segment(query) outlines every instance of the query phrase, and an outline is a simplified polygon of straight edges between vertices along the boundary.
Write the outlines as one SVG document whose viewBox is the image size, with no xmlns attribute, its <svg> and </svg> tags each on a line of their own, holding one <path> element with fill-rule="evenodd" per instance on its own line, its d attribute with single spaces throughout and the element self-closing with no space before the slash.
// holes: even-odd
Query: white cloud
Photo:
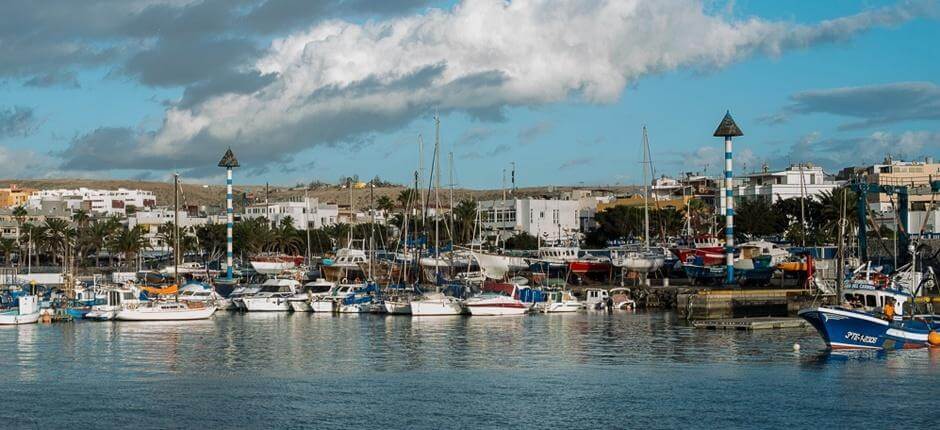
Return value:
<svg viewBox="0 0 940 430">
<path fill-rule="evenodd" d="M 134 161 L 196 166 L 207 162 L 230 144 L 247 163 L 260 164 L 282 160 L 299 150 L 316 145 L 362 140 L 373 133 L 398 129 L 431 110 L 460 111 L 484 118 L 499 118 L 503 106 L 556 104 L 574 98 L 590 103 L 616 102 L 628 84 L 646 75 L 682 68 L 716 69 L 756 54 L 777 55 L 787 50 L 843 40 L 872 27 L 898 24 L 923 14 L 933 2 L 902 4 L 808 26 L 753 18 L 740 20 L 707 13 L 702 1 L 672 0 L 641 1 L 637 0 L 467 0 L 447 11 L 434 9 L 424 14 L 363 23 L 330 20 L 272 42 L 265 55 L 247 68 L 278 75 L 273 82 L 254 93 L 220 95 L 190 108 L 171 107 L 159 132 L 125 142 Z"/>
</svg>

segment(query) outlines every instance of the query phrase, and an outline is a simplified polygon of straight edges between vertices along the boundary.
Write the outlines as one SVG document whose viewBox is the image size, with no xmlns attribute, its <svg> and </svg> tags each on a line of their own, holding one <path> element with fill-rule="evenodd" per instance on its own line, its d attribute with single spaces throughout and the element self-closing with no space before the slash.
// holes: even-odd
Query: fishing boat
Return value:
<svg viewBox="0 0 940 430">
<path fill-rule="evenodd" d="M 290 311 L 291 307 L 288 301 L 300 290 L 300 283 L 292 279 L 285 279 L 273 278 L 264 282 L 257 293 L 249 297 L 243 297 L 242 302 L 247 312 L 272 311 L 278 311 L 283 312 Z"/>
<path fill-rule="evenodd" d="M 561 313 L 576 312 L 585 308 L 585 304 L 577 299 L 570 291 L 552 291 L 547 296 L 547 300 L 539 306 L 541 311 L 545 313 Z"/>
<path fill-rule="evenodd" d="M 846 288 L 841 299 L 848 306 L 822 306 L 800 310 L 798 315 L 812 325 L 818 332 L 829 349 L 874 349 L 879 350 L 920 348 L 930 346 L 940 346 L 940 337 L 937 333 L 940 323 L 927 319 L 900 317 L 912 303 L 913 296 L 906 292 L 888 288 L 881 289 L 871 284 L 856 284 L 850 288 Z M 891 302 L 896 315 L 890 318 L 878 309 Z"/>
<path fill-rule="evenodd" d="M 344 248 L 337 251 L 336 259 L 324 259 L 322 268 L 323 276 L 328 280 L 336 282 L 347 282 L 342 280 L 366 279 L 366 275 L 362 267 L 369 264 L 369 259 L 365 252 L 361 249 L 349 248 Z"/>
<path fill-rule="evenodd" d="M 208 319 L 213 315 L 217 308 L 213 305 L 206 306 L 199 303 L 185 303 L 173 301 L 156 301 L 154 302 L 144 302 L 139 305 L 126 307 L 119 311 L 116 316 L 116 320 L 127 321 L 184 321 Z"/>
<path fill-rule="evenodd" d="M 261 254 L 252 258 L 250 261 L 251 266 L 257 273 L 267 275 L 277 275 L 296 268 L 303 264 L 304 257 L 300 256 L 293 256 L 282 254 Z"/>
<path fill-rule="evenodd" d="M 520 286 L 513 284 L 491 284 L 485 286 L 482 294 L 467 299 L 464 304 L 469 314 L 473 316 L 492 316 L 515 315 L 522 315 L 528 312 L 531 308 L 531 304 L 525 303 L 519 298 Z"/>
<path fill-rule="evenodd" d="M 537 252 L 537 258 L 531 260 L 530 265 L 530 270 L 537 272 L 543 272 L 547 273 L 564 271 L 568 269 L 571 263 L 578 261 L 580 249 L 577 247 L 553 246 L 540 247 Z"/>
<path fill-rule="evenodd" d="M 323 296 L 328 296 L 336 284 L 328 281 L 322 278 L 314 280 L 303 285 L 302 290 L 298 292 L 292 297 L 287 300 L 293 312 L 310 312 L 314 311 L 310 304 Z"/>
<path fill-rule="evenodd" d="M 464 313 L 464 307 L 458 298 L 446 295 L 442 293 L 431 293 L 416 297 L 410 302 L 411 308 L 411 314 L 414 316 L 435 316 L 458 315 Z"/>
<path fill-rule="evenodd" d="M 11 325 L 32 324 L 38 322 L 40 315 L 40 311 L 38 301 L 38 296 L 32 295 L 24 295 L 18 297 L 18 306 L 12 309 L 0 311 L 0 325 Z"/>
<path fill-rule="evenodd" d="M 577 259 L 568 263 L 568 268 L 571 273 L 580 274 L 598 273 L 605 274 L 609 273 L 611 268 L 612 262 L 610 258 L 601 256 L 597 256 L 590 254 L 585 254 Z"/>
<path fill-rule="evenodd" d="M 609 296 L 609 290 L 598 288 L 588 288 L 584 289 L 585 303 L 588 309 L 600 309 L 604 307 L 607 299 Z"/>
</svg>

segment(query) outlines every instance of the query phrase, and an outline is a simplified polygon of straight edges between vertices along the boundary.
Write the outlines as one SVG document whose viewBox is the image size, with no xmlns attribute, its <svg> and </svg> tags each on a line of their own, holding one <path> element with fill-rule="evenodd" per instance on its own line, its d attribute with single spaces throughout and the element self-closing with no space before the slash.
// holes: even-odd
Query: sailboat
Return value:
<svg viewBox="0 0 940 430">
<path fill-rule="evenodd" d="M 642 130 L 642 141 L 644 158 L 643 163 L 644 198 L 644 243 L 642 247 L 630 246 L 610 248 L 610 256 L 612 265 L 621 269 L 645 274 L 658 270 L 664 265 L 666 258 L 666 249 L 659 247 L 650 247 L 649 211 L 649 187 L 651 180 L 650 153 L 647 130 L 645 125 Z"/>
<path fill-rule="evenodd" d="M 133 303 L 128 303 L 117 312 L 115 319 L 125 321 L 179 321 L 207 319 L 213 315 L 217 309 L 216 304 L 199 302 L 180 302 L 177 295 L 177 301 L 153 301 Z M 179 181 L 179 175 L 174 173 L 174 279 L 179 279 L 179 272 L 178 268 L 180 259 L 179 246 Z"/>
</svg>

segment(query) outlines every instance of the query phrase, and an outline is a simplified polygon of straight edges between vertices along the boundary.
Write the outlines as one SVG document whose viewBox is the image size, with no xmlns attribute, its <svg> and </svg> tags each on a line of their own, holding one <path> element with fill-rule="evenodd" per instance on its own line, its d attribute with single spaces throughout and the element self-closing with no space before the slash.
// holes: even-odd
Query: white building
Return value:
<svg viewBox="0 0 940 430">
<path fill-rule="evenodd" d="M 307 197 L 288 201 L 265 203 L 250 205 L 245 209 L 244 219 L 266 218 L 273 225 L 279 225 L 283 219 L 290 217 L 295 227 L 302 230 L 308 228 L 319 228 L 337 223 L 339 216 L 339 209 L 337 205 L 322 203 L 316 198 Z"/>
<path fill-rule="evenodd" d="M 560 194 L 563 200 L 578 201 L 578 219 L 580 231 L 585 232 L 595 229 L 597 224 L 594 218 L 597 212 L 597 208 L 599 204 L 606 204 L 611 202 L 616 198 L 613 194 L 604 190 L 574 190 Z"/>
<path fill-rule="evenodd" d="M 27 200 L 26 207 L 31 208 L 41 208 L 44 202 L 65 202 L 70 211 L 85 210 L 91 213 L 102 214 L 107 216 L 116 215 L 122 216 L 126 214 L 126 208 L 132 206 L 138 209 L 153 208 L 156 204 L 155 192 L 143 190 L 119 188 L 115 190 L 95 189 L 82 188 L 75 189 L 54 189 L 37 191 L 31 194 Z"/>
<path fill-rule="evenodd" d="M 580 206 L 578 200 L 552 200 L 544 199 L 524 198 L 520 199 L 484 201 L 478 203 L 483 230 L 504 240 L 519 233 L 524 232 L 550 242 L 559 240 L 567 240 L 577 235 L 580 227 L 579 222 Z"/>
<path fill-rule="evenodd" d="M 811 198 L 826 192 L 831 192 L 845 183 L 834 180 L 827 176 L 821 167 L 808 164 L 791 166 L 782 171 L 771 172 L 766 170 L 762 172 L 744 175 L 741 179 L 743 183 L 736 186 L 735 197 L 743 199 L 754 198 L 762 198 L 767 200 L 771 203 L 791 198 L 798 198 L 802 197 Z"/>
<path fill-rule="evenodd" d="M 147 211 L 138 211 L 127 217 L 128 228 L 133 228 L 139 225 L 145 230 L 145 237 L 149 240 L 151 249 L 158 251 L 168 251 L 170 248 L 159 231 L 160 227 L 174 222 L 174 211 L 170 208 L 158 208 Z M 224 223 L 224 217 L 220 216 L 213 217 L 203 216 L 191 216 L 187 211 L 179 210 L 179 225 L 181 230 L 211 223 Z"/>
</svg>

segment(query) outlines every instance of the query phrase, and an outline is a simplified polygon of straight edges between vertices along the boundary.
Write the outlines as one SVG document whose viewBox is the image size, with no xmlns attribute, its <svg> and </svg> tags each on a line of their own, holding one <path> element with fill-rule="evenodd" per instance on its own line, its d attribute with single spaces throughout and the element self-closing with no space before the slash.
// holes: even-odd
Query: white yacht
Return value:
<svg viewBox="0 0 940 430">
<path fill-rule="evenodd" d="M 252 296 L 256 294 L 260 291 L 261 287 L 260 285 L 248 285 L 235 288 L 229 296 L 228 299 L 230 300 L 233 309 L 245 311 L 244 299 Z"/>
<path fill-rule="evenodd" d="M 368 257 L 362 249 L 344 248 L 338 251 L 335 259 L 327 265 L 320 267 L 323 274 L 328 280 L 340 282 L 348 282 L 357 279 L 365 279 L 366 275 L 362 269 L 363 266 L 368 265 L 369 261 Z"/>
<path fill-rule="evenodd" d="M 530 304 L 522 302 L 518 297 L 520 288 L 513 283 L 511 293 L 507 294 L 502 294 L 508 291 L 490 292 L 485 292 L 480 295 L 467 299 L 464 304 L 471 316 L 488 316 L 521 315 L 526 314 L 530 309 Z"/>
<path fill-rule="evenodd" d="M 298 292 L 300 285 L 298 281 L 291 279 L 283 279 L 273 278 L 264 282 L 257 293 L 249 297 L 242 298 L 246 311 L 250 312 L 261 311 L 290 311 L 291 308 L 288 300 Z"/>
<path fill-rule="evenodd" d="M 205 305 L 215 305 L 219 310 L 223 310 L 227 309 L 231 306 L 231 302 L 220 295 L 213 289 L 205 284 L 197 283 L 191 283 L 182 287 L 179 291 L 178 300 L 185 303 L 201 303 Z"/>
<path fill-rule="evenodd" d="M 547 301 L 540 305 L 541 311 L 545 313 L 555 313 L 576 312 L 585 308 L 585 304 L 577 299 L 570 291 L 553 291 L 548 294 Z"/>
<path fill-rule="evenodd" d="M 335 286 L 335 283 L 327 281 L 322 278 L 320 278 L 315 281 L 309 282 L 303 285 L 302 291 L 297 292 L 294 296 L 288 299 L 289 304 L 293 312 L 312 312 L 311 303 L 322 297 L 328 296 Z"/>
<path fill-rule="evenodd" d="M 411 313 L 414 316 L 427 316 L 458 315 L 464 313 L 464 307 L 459 299 L 439 293 L 432 293 L 414 298 L 410 303 Z"/>
</svg>

